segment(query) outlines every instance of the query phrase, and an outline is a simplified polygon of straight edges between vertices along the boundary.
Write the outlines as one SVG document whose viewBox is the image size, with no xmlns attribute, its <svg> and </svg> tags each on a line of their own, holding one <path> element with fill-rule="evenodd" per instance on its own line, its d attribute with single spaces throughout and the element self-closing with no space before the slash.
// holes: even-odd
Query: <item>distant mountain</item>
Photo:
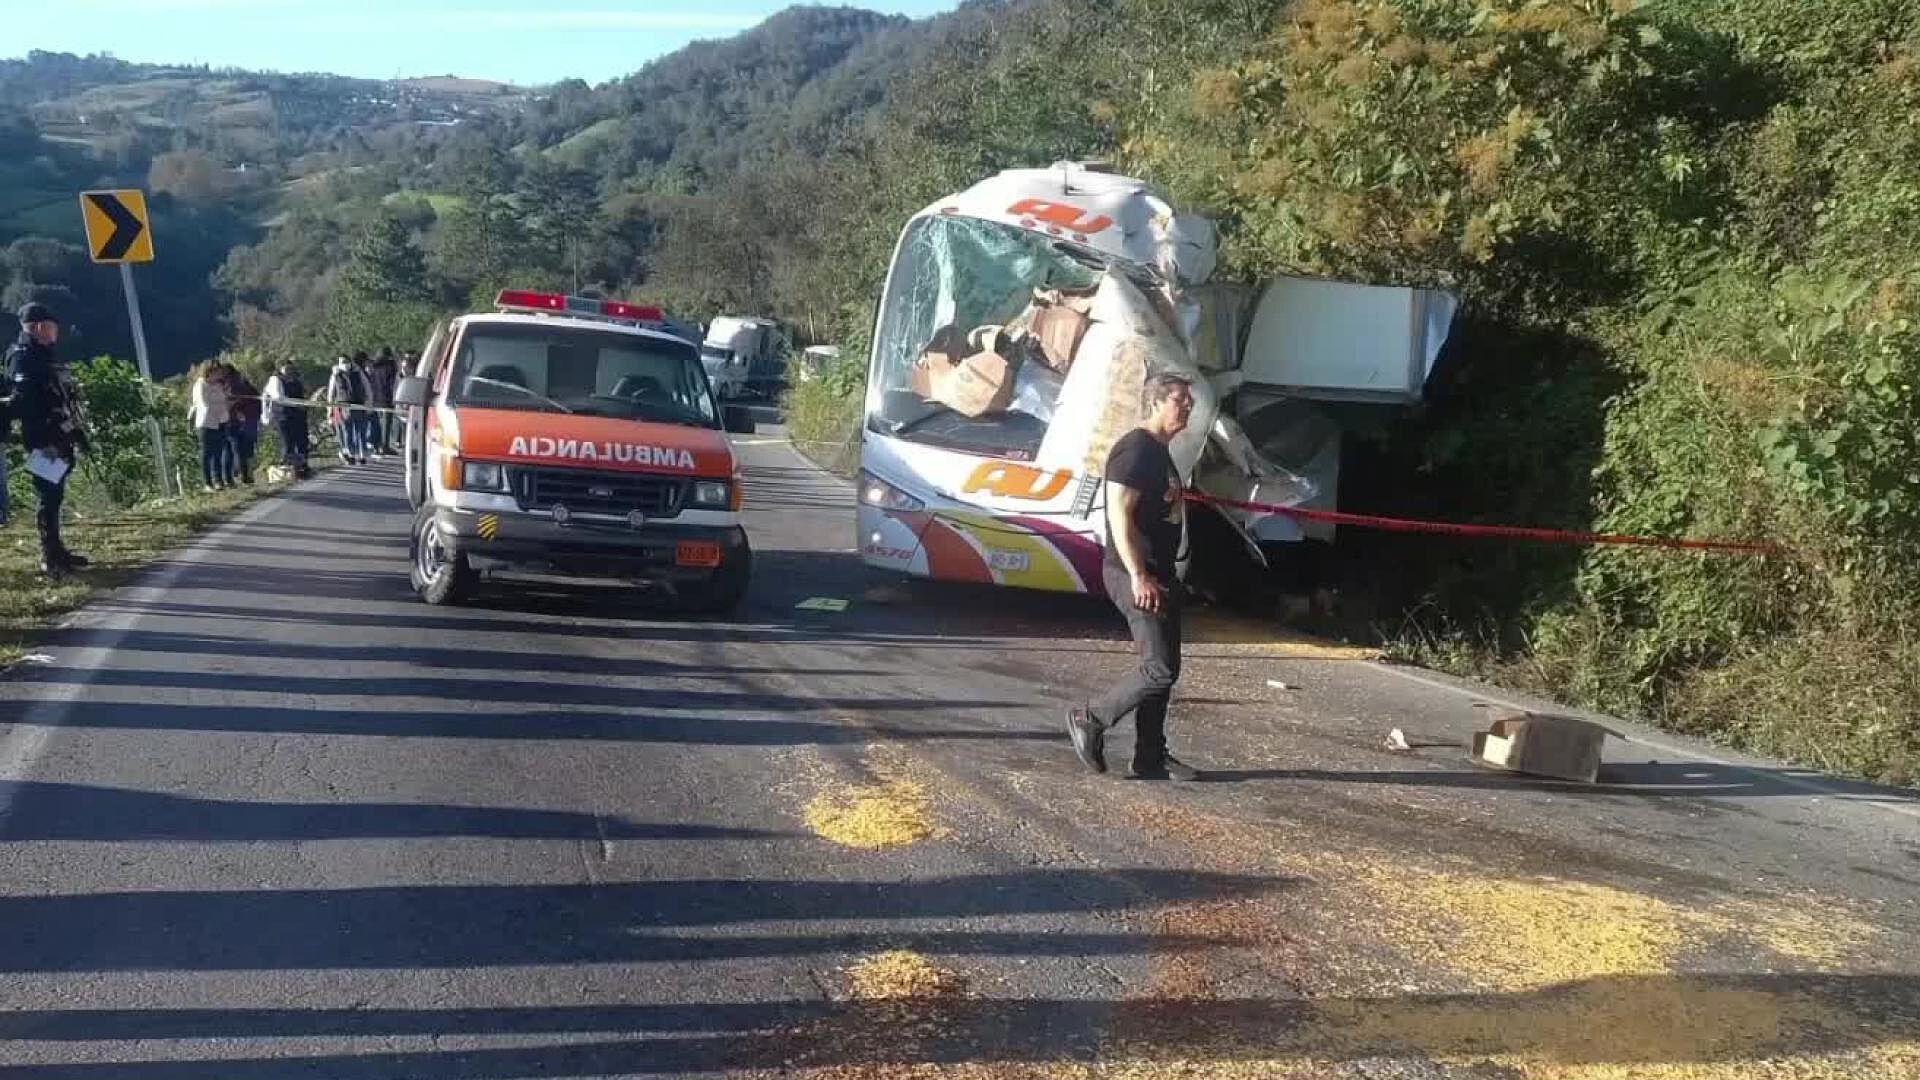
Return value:
<svg viewBox="0 0 1920 1080">
<path fill-rule="evenodd" d="M 34 52 L 24 58 L 0 61 L 0 108 L 23 110 L 48 141 L 84 149 L 111 167 L 137 171 L 158 154 L 185 146 L 204 150 L 229 167 L 286 168 L 305 155 L 339 150 L 347 141 L 368 139 L 394 128 L 443 125 L 512 114 L 531 100 L 530 92 L 506 84 L 448 76 L 390 81 L 359 79 L 320 74 L 278 74 L 188 66 L 134 64 L 111 57 Z"/>
<path fill-rule="evenodd" d="M 872 70 L 880 42 L 901 52 L 907 40 L 924 34 L 926 24 L 852 8 L 798 7 L 783 11 L 735 38 L 695 43 L 647 65 L 631 76 L 592 89 L 577 81 L 560 84 L 522 113 L 523 148 L 610 178 L 675 166 L 700 174 L 727 171 L 766 148 L 787 145 L 796 134 L 791 119 L 803 108 L 815 127 L 843 120 L 875 101 L 872 78 L 857 87 L 834 76 L 853 63 Z M 840 85 L 840 93 L 829 93 L 828 84 Z"/>
<path fill-rule="evenodd" d="M 367 221 L 384 212 L 401 213 L 415 242 L 436 255 L 435 296 L 465 298 L 459 244 L 504 228 L 544 239 L 511 246 L 514 272 L 535 281 L 561 245 L 569 252 L 568 270 L 618 289 L 644 278 L 663 219 L 680 197 L 714 191 L 744 170 L 818 157 L 853 141 L 882 115 L 895 88 L 912 76 L 950 68 L 962 78 L 968 69 L 967 31 L 1036 0 L 972 0 L 948 15 L 918 21 L 847 7 L 795 6 L 728 40 L 697 42 L 598 87 L 576 79 L 532 89 L 448 74 L 394 81 L 135 63 L 111 57 L 39 52 L 0 62 L 0 303 L 43 294 L 87 315 L 93 347 L 122 352 L 113 275 L 85 263 L 74 194 L 92 186 L 138 186 L 151 192 L 163 272 L 145 271 L 167 316 L 149 315 L 161 369 L 173 370 L 229 341 L 251 344 L 324 323 L 324 301 Z M 455 220 L 475 204 L 494 218 Z M 565 188 L 574 204 L 542 197 Z"/>
</svg>

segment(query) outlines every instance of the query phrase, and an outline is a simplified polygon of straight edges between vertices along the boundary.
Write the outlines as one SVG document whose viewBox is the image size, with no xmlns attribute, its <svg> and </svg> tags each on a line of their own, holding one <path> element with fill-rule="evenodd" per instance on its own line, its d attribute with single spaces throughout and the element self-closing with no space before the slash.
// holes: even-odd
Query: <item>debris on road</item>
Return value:
<svg viewBox="0 0 1920 1080">
<path fill-rule="evenodd" d="M 1476 762 L 1505 770 L 1591 784 L 1597 781 L 1604 740 L 1612 732 L 1603 726 L 1565 716 L 1543 715 L 1478 701 L 1472 706 L 1492 719 L 1489 728 L 1474 734 L 1471 755 Z"/>
<path fill-rule="evenodd" d="M 28 664 L 45 665 L 54 663 L 55 659 L 52 655 L 41 653 L 26 654 L 20 658 L 19 662 L 23 664 Z"/>
<path fill-rule="evenodd" d="M 845 612 L 849 606 L 849 601 L 842 598 L 813 597 L 805 600 L 796 605 L 796 610 L 830 612 Z"/>
<path fill-rule="evenodd" d="M 1388 750 L 1399 752 L 1409 752 L 1413 749 L 1402 730 L 1394 727 L 1388 734 L 1385 740 L 1385 745 Z"/>
<path fill-rule="evenodd" d="M 804 809 L 809 828 L 823 838 L 845 846 L 863 849 L 876 849 L 908 845 L 935 836 L 939 831 L 933 821 L 931 799 L 924 784 L 891 768 L 881 767 L 870 760 L 868 765 L 879 775 L 876 783 L 854 786 L 834 786 L 813 798 Z"/>
<path fill-rule="evenodd" d="M 1281 680 L 1273 679 L 1266 680 L 1266 685 L 1271 688 L 1284 691 L 1296 691 L 1301 688 L 1297 685 L 1287 683 Z"/>
<path fill-rule="evenodd" d="M 904 950 L 894 950 L 862 959 L 847 970 L 852 997 L 862 1000 L 922 999 L 959 996 L 965 991 L 966 981 L 958 974 L 938 967 L 920 953 Z"/>
</svg>

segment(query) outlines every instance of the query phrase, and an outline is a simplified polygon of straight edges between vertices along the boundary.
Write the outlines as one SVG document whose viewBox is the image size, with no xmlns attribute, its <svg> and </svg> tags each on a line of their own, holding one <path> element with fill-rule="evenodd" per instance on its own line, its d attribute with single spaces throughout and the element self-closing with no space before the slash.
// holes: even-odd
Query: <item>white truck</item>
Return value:
<svg viewBox="0 0 1920 1080">
<path fill-rule="evenodd" d="M 784 378 L 787 341 L 778 323 L 770 319 L 738 316 L 720 316 L 710 324 L 701 347 L 702 359 L 715 392 L 723 399 L 735 399 L 754 395 L 772 397 Z"/>
</svg>

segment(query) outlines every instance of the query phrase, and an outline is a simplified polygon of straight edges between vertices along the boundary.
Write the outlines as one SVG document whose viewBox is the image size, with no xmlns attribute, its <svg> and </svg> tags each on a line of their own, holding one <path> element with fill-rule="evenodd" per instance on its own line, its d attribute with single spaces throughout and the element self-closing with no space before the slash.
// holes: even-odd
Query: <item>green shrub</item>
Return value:
<svg viewBox="0 0 1920 1080">
<path fill-rule="evenodd" d="M 858 470 L 858 437 L 865 399 L 865 353 L 844 354 L 815 379 L 793 384 L 783 401 L 791 438 L 801 451 L 827 469 L 847 477 Z"/>
<path fill-rule="evenodd" d="M 1458 288 L 1468 307 L 1425 410 L 1361 453 L 1342 493 L 1348 505 L 1457 519 L 1521 522 L 1646 534 L 1771 538 L 1792 554 L 1766 558 L 1343 536 L 1356 586 L 1384 601 L 1402 653 L 1495 674 L 1588 703 L 1857 772 L 1908 780 L 1920 734 L 1914 629 L 1920 620 L 1920 66 L 1920 1 L 1680 0 L 1644 5 L 1612 0 L 1295 0 L 1275 25 L 1170 92 L 1142 84 L 1119 118 L 1132 164 L 1223 219 L 1225 273 L 1249 279 L 1288 269 Z M 1168 13 L 1173 0 L 1133 0 L 1133 7 Z"/>
</svg>

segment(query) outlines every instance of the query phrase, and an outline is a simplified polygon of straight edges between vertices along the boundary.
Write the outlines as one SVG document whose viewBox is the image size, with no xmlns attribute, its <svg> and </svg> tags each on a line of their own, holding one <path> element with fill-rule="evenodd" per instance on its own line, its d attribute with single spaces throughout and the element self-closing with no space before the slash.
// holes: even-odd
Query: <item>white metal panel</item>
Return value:
<svg viewBox="0 0 1920 1080">
<path fill-rule="evenodd" d="M 1458 302 L 1452 295 L 1435 290 L 1364 285 L 1286 276 L 1270 283 L 1255 307 L 1239 367 L 1245 381 L 1284 389 L 1296 396 L 1329 400 L 1410 402 L 1418 400 L 1447 335 Z"/>
</svg>

